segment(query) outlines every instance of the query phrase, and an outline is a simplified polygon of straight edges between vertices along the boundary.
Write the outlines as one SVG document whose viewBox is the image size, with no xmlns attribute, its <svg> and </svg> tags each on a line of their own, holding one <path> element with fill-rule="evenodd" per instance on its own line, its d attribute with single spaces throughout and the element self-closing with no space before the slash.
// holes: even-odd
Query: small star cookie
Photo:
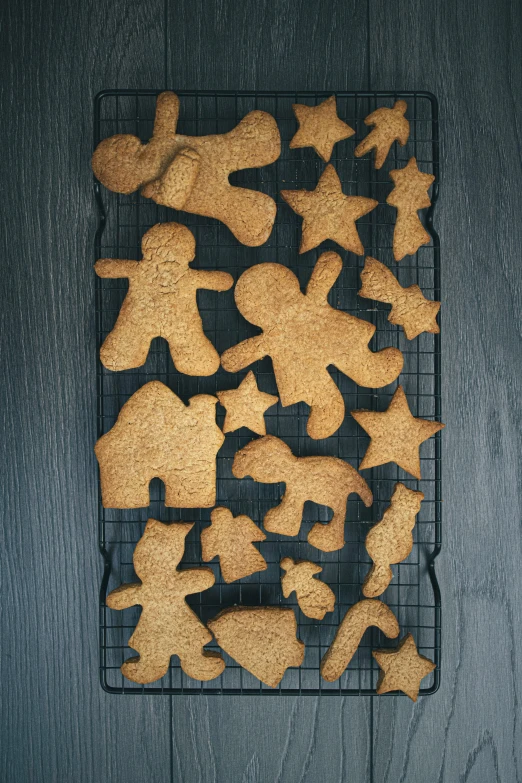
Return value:
<svg viewBox="0 0 522 783">
<path fill-rule="evenodd" d="M 266 540 L 266 536 L 247 515 L 240 515 L 234 518 L 231 512 L 227 508 L 218 507 L 211 512 L 211 525 L 201 532 L 202 560 L 209 563 L 214 557 L 219 556 L 221 570 L 224 580 L 227 584 L 257 572 L 267 570 L 266 560 L 252 543 Z"/>
<path fill-rule="evenodd" d="M 379 204 L 376 200 L 360 196 L 347 196 L 343 194 L 340 180 L 334 168 L 330 163 L 325 169 L 319 180 L 315 190 L 282 190 L 281 196 L 297 214 L 303 217 L 302 236 L 299 252 L 301 254 L 317 246 L 327 239 L 333 240 L 346 250 L 363 256 L 364 250 L 354 222 L 371 211 Z"/>
<path fill-rule="evenodd" d="M 418 285 L 412 285 L 406 288 L 402 287 L 390 269 L 373 257 L 366 257 L 364 269 L 361 273 L 362 288 L 358 292 L 359 296 L 390 304 L 392 309 L 388 317 L 389 322 L 403 327 L 406 338 L 412 340 L 423 332 L 438 334 L 440 331 L 436 318 L 441 306 L 440 302 L 426 299 Z"/>
<path fill-rule="evenodd" d="M 299 104 L 293 104 L 293 111 L 299 123 L 299 129 L 292 139 L 289 145 L 291 149 L 306 147 L 313 147 L 317 154 L 326 162 L 330 160 L 334 146 L 337 142 L 351 137 L 356 132 L 349 126 L 338 118 L 336 106 L 336 99 L 334 94 L 316 107 Z"/>
<path fill-rule="evenodd" d="M 376 691 L 379 695 L 392 691 L 401 690 L 416 703 L 422 679 L 432 672 L 436 667 L 435 663 L 418 653 L 415 642 L 410 632 L 399 643 L 398 647 L 394 650 L 387 650 L 371 651 L 381 670 L 377 685 Z"/>
<path fill-rule="evenodd" d="M 266 435 L 266 428 L 264 418 L 265 411 L 278 402 L 278 397 L 259 391 L 254 374 L 251 370 L 241 383 L 237 389 L 222 391 L 216 393 L 220 403 L 227 410 L 223 428 L 224 433 L 232 432 L 244 426 L 259 435 Z"/>
<path fill-rule="evenodd" d="M 395 261 L 400 261 L 404 256 L 416 253 L 420 246 L 429 243 L 430 235 L 425 229 L 418 215 L 418 210 L 428 207 L 432 204 L 427 191 L 435 180 L 433 175 L 419 171 L 415 157 L 412 157 L 404 168 L 390 171 L 390 176 L 395 186 L 385 201 L 389 204 L 397 208 L 397 217 L 394 229 L 393 240 L 393 249 Z"/>
<path fill-rule="evenodd" d="M 382 107 L 373 112 L 364 119 L 365 125 L 373 125 L 374 129 L 367 136 L 356 148 L 354 153 L 357 158 L 361 157 L 371 150 L 375 148 L 375 156 L 374 165 L 375 169 L 380 169 L 385 161 L 393 142 L 397 140 L 402 147 L 408 140 L 410 128 L 408 120 L 404 117 L 407 107 L 406 101 L 400 100 L 394 104 L 393 108 Z"/>
<path fill-rule="evenodd" d="M 443 423 L 412 417 L 402 385 L 398 386 L 386 411 L 382 412 L 363 410 L 351 411 L 351 414 L 364 430 L 370 435 L 371 441 L 358 470 L 370 468 L 392 462 L 396 464 L 419 480 L 421 479 L 419 448 L 422 443 L 444 427 Z"/>
</svg>

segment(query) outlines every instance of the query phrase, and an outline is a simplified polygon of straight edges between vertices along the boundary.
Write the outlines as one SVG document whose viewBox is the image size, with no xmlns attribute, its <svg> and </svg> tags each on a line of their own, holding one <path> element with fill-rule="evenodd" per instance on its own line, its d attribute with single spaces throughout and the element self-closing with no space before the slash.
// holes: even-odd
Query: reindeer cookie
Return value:
<svg viewBox="0 0 522 783">
<path fill-rule="evenodd" d="M 414 284 L 406 288 L 402 287 L 390 269 L 376 259 L 367 256 L 364 268 L 361 274 L 362 287 L 357 294 L 362 297 L 391 304 L 392 309 L 388 317 L 389 323 L 402 326 L 407 339 L 412 340 L 423 332 L 436 334 L 440 332 L 436 319 L 442 303 L 426 299 L 418 285 Z"/>
<path fill-rule="evenodd" d="M 400 261 L 404 256 L 416 253 L 420 246 L 429 243 L 430 235 L 423 226 L 418 215 L 418 211 L 431 205 L 428 190 L 436 178 L 432 175 L 419 171 L 414 157 L 412 157 L 404 168 L 390 171 L 390 177 L 393 181 L 395 186 L 385 201 L 397 209 L 397 215 L 393 238 L 393 249 L 395 261 Z"/>
<path fill-rule="evenodd" d="M 289 557 L 281 559 L 280 566 L 286 572 L 281 580 L 283 595 L 286 599 L 295 591 L 300 609 L 308 617 L 319 620 L 323 619 L 326 613 L 333 611 L 335 604 L 335 595 L 329 586 L 313 576 L 322 572 L 322 567 L 310 561 L 295 561 Z"/>
<path fill-rule="evenodd" d="M 371 150 L 375 148 L 375 156 L 374 165 L 375 169 L 380 169 L 385 161 L 393 142 L 397 140 L 401 146 L 405 145 L 408 139 L 410 130 L 409 121 L 404 117 L 407 107 L 405 100 L 398 100 L 392 108 L 382 107 L 373 112 L 364 119 L 365 125 L 373 125 L 374 129 L 367 136 L 356 148 L 354 153 L 357 158 L 361 157 Z"/>
<path fill-rule="evenodd" d="M 211 526 L 201 531 L 202 560 L 207 563 L 219 555 L 221 571 L 225 582 L 230 583 L 259 571 L 267 570 L 267 563 L 253 543 L 264 541 L 266 536 L 247 515 L 240 515 L 234 518 L 231 512 L 227 508 L 218 507 L 211 512 Z"/>
<path fill-rule="evenodd" d="M 285 482 L 286 488 L 281 505 L 267 511 L 263 524 L 267 531 L 288 536 L 298 536 L 301 527 L 304 505 L 307 500 L 330 507 L 333 511 L 333 518 L 326 524 L 317 522 L 308 533 L 308 543 L 324 551 L 334 551 L 343 547 L 348 496 L 353 492 L 357 493 L 368 508 L 373 502 L 372 494 L 367 484 L 354 468 L 342 460 L 334 457 L 296 457 L 283 441 L 273 436 L 266 436 L 252 441 L 235 455 L 231 471 L 236 478 L 252 477 L 256 481 L 263 483 Z"/>
<path fill-rule="evenodd" d="M 121 308 L 116 324 L 105 340 L 100 350 L 100 360 L 110 370 L 124 370 L 142 366 L 146 361 L 151 341 L 160 335 L 168 341 L 173 362 L 178 371 L 193 376 L 214 374 L 219 367 L 219 355 L 212 344 L 204 334 L 196 300 L 196 291 L 201 288 L 219 291 L 228 290 L 233 284 L 233 278 L 226 272 L 195 270 L 188 267 L 195 257 L 195 239 L 189 229 L 177 223 L 167 223 L 154 225 L 142 238 L 143 261 L 138 262 L 127 260 L 101 259 L 95 265 L 95 271 L 101 278 L 129 278 L 129 289 Z"/>
<path fill-rule="evenodd" d="M 252 111 L 229 133 L 192 138 L 176 133 L 179 110 L 179 99 L 173 92 L 165 92 L 158 95 L 152 140 L 145 145 L 136 136 L 119 134 L 103 140 L 95 150 L 92 160 L 92 168 L 99 181 L 110 190 L 128 195 L 142 187 L 142 195 L 162 205 L 192 213 L 218 219 L 228 227 L 240 242 L 251 247 L 263 244 L 270 236 L 276 213 L 276 203 L 268 196 L 255 190 L 232 186 L 228 176 L 233 172 L 249 168 L 258 168 L 272 163 L 280 156 L 280 136 L 274 117 L 262 111 Z"/>
<path fill-rule="evenodd" d="M 141 508 L 150 504 L 149 483 L 154 478 L 159 478 L 165 483 L 165 506 L 186 508 L 211 507 L 215 504 L 216 486 L 216 455 L 225 438 L 215 421 L 216 398 L 209 395 L 197 395 L 191 398 L 187 407 L 167 386 L 158 381 L 152 381 L 142 386 L 124 405 L 113 428 L 96 442 L 95 451 L 99 463 L 102 498 L 104 508 Z"/>
<path fill-rule="evenodd" d="M 345 410 L 343 398 L 327 369 L 331 363 L 361 386 L 377 388 L 389 384 L 399 375 L 403 365 L 403 354 L 395 347 L 373 352 L 367 346 L 376 329 L 374 325 L 331 307 L 326 299 L 342 268 L 341 258 L 335 253 L 327 252 L 321 255 L 314 268 L 305 295 L 301 292 L 298 279 L 287 267 L 273 263 L 263 263 L 249 268 L 240 277 L 235 288 L 235 302 L 245 319 L 263 329 L 262 334 L 246 340 L 224 352 L 221 359 L 224 370 L 236 372 L 267 355 L 271 355 L 281 403 L 285 407 L 304 400 L 311 408 L 306 431 L 314 439 L 329 437 L 339 428 L 344 418 Z"/>
<path fill-rule="evenodd" d="M 149 518 L 142 537 L 136 547 L 133 558 L 135 571 L 142 582 L 119 586 L 107 596 L 107 605 L 112 609 L 124 609 L 138 604 L 142 606 L 142 612 L 136 628 L 129 641 L 129 645 L 139 653 L 138 657 L 129 658 L 121 667 L 123 675 L 131 681 L 144 684 L 158 680 L 167 673 L 172 655 L 178 655 L 183 671 L 192 678 L 199 680 L 210 680 L 220 675 L 226 666 L 219 652 L 203 651 L 203 646 L 212 641 L 212 635 L 185 602 L 186 595 L 200 592 L 212 586 L 216 580 L 210 568 L 203 567 L 178 571 L 177 567 L 183 555 L 186 536 L 194 524 L 176 523 L 167 525 Z"/>
<path fill-rule="evenodd" d="M 390 565 L 398 563 L 408 557 L 413 547 L 412 531 L 424 496 L 422 492 L 410 490 L 403 483 L 396 483 L 390 503 L 381 520 L 368 533 L 365 542 L 366 549 L 373 561 L 373 565 L 363 584 L 363 594 L 369 598 L 374 598 L 382 594 L 388 586 L 393 576 Z"/>
</svg>

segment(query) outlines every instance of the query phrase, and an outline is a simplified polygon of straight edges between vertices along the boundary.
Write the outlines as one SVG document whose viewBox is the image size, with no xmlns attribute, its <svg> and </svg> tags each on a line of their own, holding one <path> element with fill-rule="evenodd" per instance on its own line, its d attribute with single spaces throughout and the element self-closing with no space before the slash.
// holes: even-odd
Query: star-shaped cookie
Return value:
<svg viewBox="0 0 522 783">
<path fill-rule="evenodd" d="M 334 94 L 316 107 L 299 104 L 293 104 L 293 111 L 299 123 L 299 129 L 290 142 L 290 148 L 313 147 L 319 156 L 326 162 L 330 160 L 334 145 L 339 141 L 346 139 L 355 134 L 355 130 L 338 118 L 336 106 L 336 99 Z"/>
<path fill-rule="evenodd" d="M 241 383 L 237 389 L 216 392 L 219 401 L 227 410 L 223 428 L 224 433 L 232 432 L 244 426 L 260 435 L 266 435 L 264 416 L 266 410 L 278 402 L 278 397 L 259 391 L 254 374 L 251 370 Z"/>
<path fill-rule="evenodd" d="M 299 253 L 303 253 L 317 246 L 326 239 L 332 239 L 345 249 L 360 255 L 365 253 L 354 222 L 367 214 L 379 204 L 376 200 L 360 196 L 347 196 L 343 194 L 340 180 L 334 167 L 329 163 L 321 176 L 315 190 L 282 190 L 281 196 L 297 214 L 303 217 L 302 236 Z"/>
<path fill-rule="evenodd" d="M 399 643 L 398 647 L 394 650 L 385 650 L 371 651 L 381 670 L 376 689 L 377 695 L 398 690 L 403 691 L 412 701 L 416 702 L 422 679 L 433 671 L 437 667 L 434 663 L 418 653 L 413 637 L 410 632 Z"/>
<path fill-rule="evenodd" d="M 378 412 L 363 410 L 351 411 L 351 414 L 364 430 L 370 435 L 371 441 L 358 470 L 394 462 L 417 479 L 421 480 L 421 472 L 419 448 L 422 443 L 444 427 L 442 423 L 413 417 L 410 411 L 405 393 L 402 387 L 398 386 L 386 411 Z"/>
</svg>

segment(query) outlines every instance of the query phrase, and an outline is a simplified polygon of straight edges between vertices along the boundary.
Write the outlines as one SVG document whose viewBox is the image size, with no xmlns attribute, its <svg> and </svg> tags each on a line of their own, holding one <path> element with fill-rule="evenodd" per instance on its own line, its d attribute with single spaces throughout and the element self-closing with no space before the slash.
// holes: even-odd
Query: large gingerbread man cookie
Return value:
<svg viewBox="0 0 522 783">
<path fill-rule="evenodd" d="M 232 186 L 228 176 L 233 172 L 249 168 L 258 168 L 272 163 L 280 156 L 280 137 L 276 122 L 270 114 L 262 111 L 252 111 L 232 130 L 225 134 L 191 137 L 176 133 L 179 110 L 179 99 L 173 92 L 165 92 L 158 95 L 153 135 L 148 144 L 143 144 L 138 137 L 126 134 L 118 134 L 103 140 L 95 150 L 92 160 L 92 168 L 98 180 L 110 190 L 128 195 L 141 188 L 144 196 L 171 208 L 218 219 L 226 225 L 241 243 L 251 246 L 262 245 L 270 236 L 276 213 L 276 204 L 268 195 L 249 189 Z"/>
<path fill-rule="evenodd" d="M 233 285 L 233 278 L 226 272 L 197 270 L 188 267 L 195 255 L 195 239 L 189 229 L 177 223 L 166 223 L 153 226 L 142 238 L 143 260 L 139 262 L 119 259 L 100 259 L 95 266 L 96 275 L 105 278 L 129 278 L 129 289 L 121 308 L 116 324 L 105 340 L 100 351 L 100 358 L 105 367 L 114 371 L 140 367 L 145 363 L 152 340 L 160 335 L 168 341 L 173 362 L 177 370 L 192 376 L 209 376 L 219 369 L 219 355 L 204 333 L 195 293 L 201 288 L 224 292 Z"/>
<path fill-rule="evenodd" d="M 387 385 L 397 378 L 403 367 L 403 356 L 399 350 L 391 347 L 373 353 L 367 345 L 377 328 L 373 325 L 330 306 L 326 297 L 342 270 L 342 261 L 335 252 L 326 252 L 321 255 L 314 268 L 305 293 L 301 292 L 298 279 L 287 267 L 273 263 L 263 263 L 247 269 L 238 280 L 235 290 L 235 300 L 239 310 L 246 319 L 263 330 L 262 334 L 242 342 L 224 352 L 221 365 L 229 372 L 236 372 L 267 355 L 271 355 L 281 403 L 285 407 L 304 400 L 311 408 L 306 431 L 313 439 L 326 438 L 333 434 L 343 422 L 345 411 L 343 398 L 326 367 L 333 365 L 361 386 L 376 388 Z"/>
</svg>

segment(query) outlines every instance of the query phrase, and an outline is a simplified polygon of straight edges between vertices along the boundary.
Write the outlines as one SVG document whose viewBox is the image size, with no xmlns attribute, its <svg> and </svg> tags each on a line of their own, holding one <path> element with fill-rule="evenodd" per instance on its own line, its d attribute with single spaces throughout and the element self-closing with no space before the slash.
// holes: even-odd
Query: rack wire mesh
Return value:
<svg viewBox="0 0 522 783">
<path fill-rule="evenodd" d="M 99 502 L 99 545 L 106 564 L 100 592 L 100 678 L 105 691 L 124 694 L 287 694 L 374 695 L 379 670 L 370 650 L 395 645 L 375 628 L 368 629 L 358 650 L 342 677 L 332 684 L 321 679 L 319 665 L 347 609 L 362 597 L 361 586 L 371 563 L 363 544 L 370 526 L 381 518 L 397 480 L 425 495 L 415 528 L 412 554 L 393 569 L 394 578 L 382 597 L 398 618 L 402 635 L 411 631 L 420 651 L 438 665 L 422 685 L 421 694 L 433 694 L 439 686 L 441 609 L 434 564 L 441 542 L 440 434 L 421 445 L 422 480 L 417 482 L 393 463 L 363 472 L 375 496 L 370 510 L 357 499 L 349 499 L 344 549 L 331 553 L 319 552 L 305 541 L 312 522 L 329 520 L 330 511 L 307 502 L 300 535 L 295 539 L 271 534 L 258 546 L 268 564 L 268 569 L 226 586 L 216 560 L 211 563 L 217 582 L 208 590 L 187 600 L 204 622 L 232 604 L 293 606 L 298 620 L 298 635 L 306 645 L 303 666 L 288 670 L 278 688 L 265 686 L 225 654 L 226 668 L 218 679 L 202 683 L 185 676 L 175 656 L 166 676 L 156 684 L 141 686 L 125 680 L 119 668 L 132 653 L 127 643 L 139 617 L 139 607 L 114 612 L 104 604 L 108 590 L 134 579 L 132 553 L 149 516 L 164 522 L 193 521 L 181 567 L 201 565 L 200 532 L 209 522 L 210 510 L 165 508 L 163 486 L 159 480 L 152 481 L 150 507 L 136 510 L 104 509 Z M 313 441 L 306 435 L 307 405 L 275 406 L 266 412 L 267 432 L 282 438 L 298 456 L 329 455 L 340 457 L 357 468 L 370 440 L 347 411 L 358 409 L 385 410 L 399 381 L 404 386 L 413 415 L 440 421 L 440 337 L 425 333 L 408 343 L 401 329 L 388 323 L 389 307 L 357 296 L 363 260 L 331 243 L 298 256 L 302 220 L 278 196 L 281 188 L 314 188 L 325 165 L 311 149 L 290 150 L 288 144 L 296 129 L 292 103 L 317 104 L 329 96 L 328 92 L 178 92 L 181 103 L 178 131 L 189 136 L 227 132 L 250 110 L 263 109 L 275 116 L 282 136 L 282 157 L 269 167 L 235 173 L 231 178 L 233 184 L 250 186 L 276 198 L 278 210 L 273 232 L 264 246 L 251 248 L 240 245 L 225 226 L 214 220 L 161 207 L 135 193 L 129 196 L 110 193 L 94 182 L 99 218 L 94 257 L 140 259 L 141 236 L 155 223 L 176 220 L 188 226 L 197 238 L 195 268 L 229 271 L 235 279 L 252 264 L 268 261 L 288 265 L 305 287 L 320 252 L 334 248 L 343 258 L 343 271 L 330 295 L 331 304 L 377 325 L 370 347 L 375 350 L 392 345 L 402 349 L 406 363 L 398 381 L 380 390 L 363 389 L 331 367 L 331 374 L 344 396 L 347 414 L 340 430 L 327 440 Z M 403 286 L 417 283 L 428 298 L 440 299 L 439 241 L 432 222 L 439 182 L 437 101 L 432 94 L 417 92 L 337 92 L 338 115 L 356 130 L 356 136 L 335 145 L 332 160 L 346 193 L 378 199 L 379 206 L 356 224 L 366 252 L 392 268 Z M 250 369 L 254 370 L 261 391 L 277 394 L 270 358 L 234 375 L 220 369 L 215 376 L 194 378 L 176 372 L 165 340 L 155 339 L 144 367 L 114 374 L 98 363 L 98 436 L 111 429 L 124 402 L 144 383 L 157 378 L 185 400 L 196 394 L 235 388 Z M 436 175 L 430 208 L 423 217 L 433 240 L 397 265 L 392 258 L 392 239 L 395 210 L 384 202 L 393 185 L 387 172 L 404 165 L 413 154 L 422 170 Z M 254 437 L 244 428 L 228 435 L 217 457 L 217 504 L 248 515 L 260 526 L 267 510 L 278 503 L 284 487 L 234 479 L 231 469 L 234 454 Z M 157 90 L 106 90 L 95 98 L 94 143 L 116 133 L 133 133 L 145 141 L 151 137 Z M 294 595 L 284 600 L 280 587 L 280 559 L 284 556 L 318 561 L 324 570 L 320 576 L 335 591 L 336 607 L 322 622 L 309 619 L 299 609 Z M 399 97 L 407 100 L 411 133 L 405 148 L 394 144 L 383 169 L 375 172 L 371 154 L 359 160 L 354 155 L 355 144 L 369 132 L 363 119 L 378 106 L 391 106 Z M 198 303 L 206 333 L 219 352 L 258 332 L 236 310 L 232 292 L 198 291 Z M 96 317 L 98 346 L 113 326 L 127 289 L 127 280 L 96 279 Z M 217 420 L 222 425 L 225 411 L 218 405 Z"/>
</svg>

